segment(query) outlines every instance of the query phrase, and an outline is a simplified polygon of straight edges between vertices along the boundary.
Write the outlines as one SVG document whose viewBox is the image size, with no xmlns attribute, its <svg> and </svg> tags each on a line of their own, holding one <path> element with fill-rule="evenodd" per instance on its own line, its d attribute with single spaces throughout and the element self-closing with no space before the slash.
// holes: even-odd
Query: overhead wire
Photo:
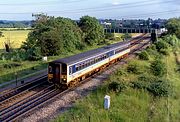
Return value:
<svg viewBox="0 0 180 122">
<path fill-rule="evenodd" d="M 159 2 L 156 0 L 149 1 L 149 0 L 147 2 L 147 0 L 143 2 L 139 2 L 129 3 L 121 4 L 113 6 L 97 7 L 93 7 L 78 9 L 65 10 L 55 11 L 48 11 L 34 12 L 36 11 L 32 12 L 22 12 L 10 13 L 12 12 L 6 13 L 0 12 L 0 14 L 25 14 L 40 13 L 55 14 L 65 14 L 72 13 L 77 14 L 75 13 L 90 12 L 99 12 L 110 11 L 116 9 L 126 8 L 130 7 L 133 8 L 131 7 L 136 7 L 152 5 L 159 3 L 160 4 L 165 4 L 170 3 L 176 1 L 174 0 L 169 0 L 165 2 Z M 147 3 L 149 2 L 154 2 L 152 3 Z"/>
<path fill-rule="evenodd" d="M 168 0 L 164 2 L 160 2 L 156 0 L 150 0 L 152 1 L 146 0 L 144 1 L 129 3 L 127 3 L 115 5 L 107 6 L 91 7 L 87 8 L 66 10 L 56 11 L 52 11 L 36 12 L 24 12 L 10 13 L 6 13 L 0 12 L 0 14 L 26 14 L 39 13 L 56 14 L 66 14 L 70 13 L 72 14 L 76 14 L 84 12 L 101 12 L 110 11 L 116 9 L 118 10 L 124 8 L 130 9 L 129 8 L 144 6 L 148 6 L 156 4 L 165 4 L 170 3 L 176 1 L 174 0 Z M 166 14 L 169 14 L 173 12 L 176 13 L 180 13 L 180 10 L 176 9 L 175 10 L 163 11 L 151 13 L 141 14 L 131 15 L 125 16 L 121 16 L 121 18 L 136 18 L 148 16 L 154 16 Z M 72 1 L 66 1 L 69 2 L 79 2 L 83 0 L 74 0 Z M 47 1 L 42 3 L 46 4 L 44 3 L 49 2 L 51 1 L 49 1 Z M 114 17 L 111 18 L 117 18 L 118 16 Z M 53 2 L 55 2 L 54 0 Z M 2 5 L 1 3 L 0 5 Z"/>
<path fill-rule="evenodd" d="M 178 9 L 173 9 L 175 10 L 162 11 L 150 13 L 140 14 L 131 15 L 125 16 L 115 16 L 110 18 L 133 18 L 133 19 L 141 17 L 147 17 L 152 16 L 150 17 L 155 16 L 157 16 L 166 14 L 170 14 L 175 13 L 173 14 L 178 13 L 180 13 L 180 10 Z"/>
<path fill-rule="evenodd" d="M 170 1 L 162 2 L 146 3 L 142 3 L 138 4 L 140 3 L 136 4 L 138 3 L 132 4 L 124 4 L 112 6 L 103 7 L 99 7 L 93 8 L 95 7 L 90 8 L 78 9 L 71 10 L 55 11 L 46 11 L 46 13 L 60 13 L 58 14 L 63 13 L 61 14 L 74 13 L 89 12 L 99 12 L 110 11 L 116 9 L 120 9 L 129 7 L 133 8 L 131 7 L 135 8 L 133 7 L 147 6 L 157 4 L 165 4 L 173 2 L 175 0 L 168 0 Z M 149 2 L 153 2 L 151 1 L 146 1 Z"/>
<path fill-rule="evenodd" d="M 22 5 L 26 6 L 39 5 L 37 6 L 42 5 L 49 5 L 47 6 L 52 5 L 54 5 L 52 4 L 57 5 L 58 3 L 61 4 L 68 4 L 82 2 L 87 1 L 89 0 L 70 0 L 62 1 L 64 0 L 60 1 L 58 0 L 54 0 L 52 1 L 48 1 L 40 2 L 42 1 L 38 2 L 32 2 L 18 3 L 0 3 L 0 6 L 21 6 Z"/>
</svg>

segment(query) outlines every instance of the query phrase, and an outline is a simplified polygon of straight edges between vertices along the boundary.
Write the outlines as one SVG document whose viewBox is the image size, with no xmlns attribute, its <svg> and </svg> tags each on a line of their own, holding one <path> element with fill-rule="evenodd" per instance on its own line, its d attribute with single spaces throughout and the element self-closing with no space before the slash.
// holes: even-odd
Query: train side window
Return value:
<svg viewBox="0 0 180 122">
<path fill-rule="evenodd" d="M 76 66 L 76 71 L 80 70 L 79 69 L 79 66 L 77 64 Z"/>
<path fill-rule="evenodd" d="M 83 70 L 85 67 L 85 63 L 83 63 L 82 68 Z"/>
<path fill-rule="evenodd" d="M 79 70 L 83 69 L 82 68 L 82 64 L 79 65 Z"/>
<path fill-rule="evenodd" d="M 72 67 L 69 67 L 69 73 L 71 76 L 72 72 Z"/>
</svg>

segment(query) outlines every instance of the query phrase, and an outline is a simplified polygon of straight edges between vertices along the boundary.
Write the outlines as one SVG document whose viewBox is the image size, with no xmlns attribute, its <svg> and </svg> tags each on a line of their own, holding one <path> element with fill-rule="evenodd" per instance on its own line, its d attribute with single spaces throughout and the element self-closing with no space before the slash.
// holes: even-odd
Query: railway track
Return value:
<svg viewBox="0 0 180 122">
<path fill-rule="evenodd" d="M 10 106 L 5 106 L 5 107 L 0 109 L 0 122 L 2 121 L 3 122 L 16 121 L 16 120 L 24 115 L 29 112 L 35 109 L 39 106 L 45 103 L 46 103 L 51 100 L 57 96 L 58 96 L 62 95 L 70 90 L 72 90 L 76 87 L 63 91 L 62 90 L 54 89 L 53 85 L 41 90 L 40 92 L 36 93 L 31 96 Z M 95 76 L 99 74 L 100 73 L 98 73 L 86 79 L 78 85 L 85 83 L 87 81 L 88 81 Z M 134 52 L 138 50 L 149 43 L 150 42 L 147 42 L 137 48 L 137 50 L 132 51 Z M 7 101 L 14 100 L 10 98 L 8 99 L 3 98 L 5 99 L 3 100 L 5 101 L 1 100 L 2 101 L 6 104 Z M 23 90 L 23 93 L 21 90 L 20 94 L 24 94 L 29 91 L 27 90 Z M 17 98 L 18 94 L 17 96 L 16 94 L 14 98 Z M 117 63 L 116 63 L 112 65 L 117 65 Z M 33 89 L 35 86 L 31 88 Z M 103 72 L 105 70 L 104 68 Z"/>
<path fill-rule="evenodd" d="M 5 109 L 14 104 L 17 102 L 21 101 L 28 97 L 33 95 L 45 88 L 48 84 L 49 86 L 49 83 L 47 82 L 42 82 L 24 91 L 9 98 L 5 100 L 0 102 L 0 114 L 2 110 Z"/>
<path fill-rule="evenodd" d="M 57 89 L 54 89 L 54 86 L 53 85 L 49 86 L 50 87 L 44 89 L 37 93 L 13 105 L 3 109 L 3 110 L 0 111 L 0 121 L 6 122 L 13 121 L 13 119 L 18 117 L 20 115 L 26 112 L 36 106 L 40 104 L 41 104 L 47 100 L 60 93 L 61 92 Z"/>
<path fill-rule="evenodd" d="M 8 90 L 5 91 L 0 94 L 0 102 L 1 102 L 7 99 L 20 93 L 30 88 L 31 87 L 35 86 L 36 85 L 40 82 L 45 80 L 46 78 L 47 80 L 47 76 L 44 76 L 40 77 L 36 79 L 32 82 L 25 84 L 16 88 Z"/>
</svg>

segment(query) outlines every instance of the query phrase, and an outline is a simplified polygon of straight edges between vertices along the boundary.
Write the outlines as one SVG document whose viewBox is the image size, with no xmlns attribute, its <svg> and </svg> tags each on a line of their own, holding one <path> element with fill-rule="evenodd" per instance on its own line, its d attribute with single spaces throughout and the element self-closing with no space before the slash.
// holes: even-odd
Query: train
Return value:
<svg viewBox="0 0 180 122">
<path fill-rule="evenodd" d="M 68 88 L 73 86 L 90 76 L 98 72 L 123 58 L 127 57 L 129 53 L 131 53 L 139 42 L 145 36 L 143 35 L 144 36 L 139 36 L 129 41 L 115 43 L 115 44 L 110 45 L 96 49 L 92 50 L 82 53 L 68 57 L 56 60 L 49 63 L 48 68 L 48 81 L 53 84 L 59 88 Z"/>
</svg>

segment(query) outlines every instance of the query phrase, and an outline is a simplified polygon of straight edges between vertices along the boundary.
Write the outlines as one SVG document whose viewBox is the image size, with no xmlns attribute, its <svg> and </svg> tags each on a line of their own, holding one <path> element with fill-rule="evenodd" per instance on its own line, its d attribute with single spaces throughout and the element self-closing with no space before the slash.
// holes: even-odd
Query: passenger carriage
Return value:
<svg viewBox="0 0 180 122">
<path fill-rule="evenodd" d="M 54 61 L 49 63 L 48 70 L 48 78 L 49 82 L 54 84 L 59 87 L 69 87 L 74 85 L 78 82 L 90 76 L 96 72 L 97 72 L 111 64 L 122 58 L 130 53 L 130 42 L 121 42 L 114 44 L 100 48 L 82 53 L 72 56 Z"/>
</svg>

